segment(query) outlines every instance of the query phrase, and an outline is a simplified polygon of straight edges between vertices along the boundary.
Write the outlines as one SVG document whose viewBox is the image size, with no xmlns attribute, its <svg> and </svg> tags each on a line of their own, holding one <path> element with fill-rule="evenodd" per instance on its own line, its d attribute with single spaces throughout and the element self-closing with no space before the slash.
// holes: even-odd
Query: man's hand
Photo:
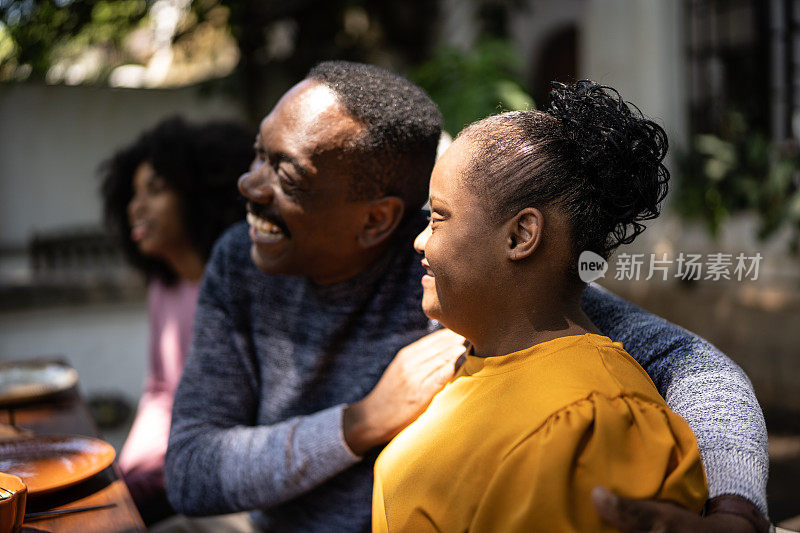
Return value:
<svg viewBox="0 0 800 533">
<path fill-rule="evenodd" d="M 456 362 L 464 351 L 464 338 L 447 329 L 443 329 L 425 336 L 400 350 L 374 388 L 364 399 L 347 407 L 344 412 L 343 428 L 345 440 L 352 451 L 360 456 L 373 447 L 387 442 L 419 416 L 434 397 L 452 377 L 456 369 Z"/>
<path fill-rule="evenodd" d="M 739 533 L 756 533 L 756 529 L 750 521 L 738 515 L 726 513 L 714 513 L 704 517 L 697 515 L 670 502 L 654 500 L 640 500 L 623 498 L 615 495 L 603 487 L 594 487 L 591 496 L 595 507 L 603 521 L 625 533 L 669 533 L 676 532 Z"/>
</svg>

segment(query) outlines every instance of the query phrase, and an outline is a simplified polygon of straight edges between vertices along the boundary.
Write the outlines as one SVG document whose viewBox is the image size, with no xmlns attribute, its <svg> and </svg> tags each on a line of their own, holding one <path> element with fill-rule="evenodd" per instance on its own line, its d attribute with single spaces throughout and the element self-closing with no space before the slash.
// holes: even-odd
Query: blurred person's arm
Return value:
<svg viewBox="0 0 800 533">
<path fill-rule="evenodd" d="M 165 324 L 161 312 L 159 287 L 152 283 L 148 288 L 148 316 L 149 322 L 148 345 L 148 366 L 143 393 L 139 401 L 135 418 L 120 455 L 119 462 L 125 481 L 137 504 L 143 504 L 149 499 L 159 495 L 163 498 L 164 484 L 163 475 L 164 461 L 168 440 L 173 396 L 164 371 L 165 364 L 162 358 L 173 355 L 162 353 L 162 339 Z"/>
<path fill-rule="evenodd" d="M 767 433 L 762 413 L 748 378 L 736 364 L 705 340 L 608 292 L 592 283 L 584 292 L 581 303 L 588 316 L 605 335 L 618 342 L 644 367 L 671 408 L 688 422 L 697 439 L 706 474 L 710 498 L 726 495 L 737 495 L 749 500 L 763 515 L 767 514 L 766 487 L 768 467 Z"/>
</svg>

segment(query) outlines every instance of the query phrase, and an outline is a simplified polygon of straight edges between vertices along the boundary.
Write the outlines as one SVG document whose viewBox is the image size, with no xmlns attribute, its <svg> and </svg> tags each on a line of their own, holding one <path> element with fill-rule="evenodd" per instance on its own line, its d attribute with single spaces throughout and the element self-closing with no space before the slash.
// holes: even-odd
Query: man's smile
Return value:
<svg viewBox="0 0 800 533">
<path fill-rule="evenodd" d="M 248 202 L 246 219 L 250 227 L 250 235 L 254 242 L 261 244 L 269 244 L 276 243 L 282 240 L 290 237 L 290 233 L 283 223 L 275 217 L 267 214 L 261 205 L 252 202 Z"/>
<path fill-rule="evenodd" d="M 250 234 L 253 240 L 259 243 L 274 243 L 286 238 L 285 235 L 278 226 L 252 213 L 248 212 L 247 215 L 247 221 L 251 228 Z"/>
</svg>

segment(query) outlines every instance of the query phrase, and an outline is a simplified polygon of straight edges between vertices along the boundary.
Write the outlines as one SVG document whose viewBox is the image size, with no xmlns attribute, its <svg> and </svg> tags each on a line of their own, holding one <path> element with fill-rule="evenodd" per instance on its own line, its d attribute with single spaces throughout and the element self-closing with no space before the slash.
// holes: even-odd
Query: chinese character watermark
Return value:
<svg viewBox="0 0 800 533">
<path fill-rule="evenodd" d="M 759 269 L 763 257 L 759 252 L 754 255 L 723 253 L 697 254 L 680 252 L 674 259 L 669 258 L 667 253 L 662 253 L 658 258 L 656 253 L 646 254 L 636 254 L 620 253 L 616 258 L 614 279 L 621 280 L 658 279 L 664 281 L 673 278 L 696 281 L 703 280 L 715 281 L 726 280 L 740 281 L 747 280 L 757 281 L 759 274 Z M 603 277 L 609 269 L 609 264 L 602 256 L 590 251 L 583 251 L 579 258 L 578 270 L 581 280 L 587 283 Z"/>
</svg>

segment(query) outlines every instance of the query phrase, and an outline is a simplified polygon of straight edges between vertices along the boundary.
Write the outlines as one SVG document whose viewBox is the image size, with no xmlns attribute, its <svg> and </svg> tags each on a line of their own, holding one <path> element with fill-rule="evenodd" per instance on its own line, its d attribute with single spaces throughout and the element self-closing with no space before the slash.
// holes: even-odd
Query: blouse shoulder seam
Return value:
<svg viewBox="0 0 800 533">
<path fill-rule="evenodd" d="M 650 399 L 642 397 L 635 393 L 627 392 L 622 392 L 614 396 L 609 396 L 597 391 L 592 391 L 585 396 L 569 403 L 559 408 L 548 415 L 539 425 L 524 436 L 506 452 L 501 461 L 503 461 L 515 452 L 519 448 L 538 435 L 541 430 L 554 420 L 554 418 L 568 410 L 576 407 L 581 404 L 590 403 L 594 403 L 597 396 L 609 401 L 620 400 L 628 400 L 647 405 L 652 408 L 663 412 L 669 407 L 665 404 L 661 404 Z"/>
</svg>

